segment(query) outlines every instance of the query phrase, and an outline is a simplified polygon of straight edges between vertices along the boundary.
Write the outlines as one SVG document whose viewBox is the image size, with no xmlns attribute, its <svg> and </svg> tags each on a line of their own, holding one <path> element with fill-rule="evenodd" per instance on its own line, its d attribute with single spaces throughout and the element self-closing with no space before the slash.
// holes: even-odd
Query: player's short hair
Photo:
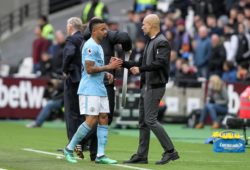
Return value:
<svg viewBox="0 0 250 170">
<path fill-rule="evenodd" d="M 89 29 L 92 34 L 92 32 L 95 25 L 96 27 L 96 25 L 105 23 L 102 19 L 98 18 L 94 17 L 96 18 L 92 18 L 89 22 Z"/>
<path fill-rule="evenodd" d="M 83 26 L 81 19 L 77 17 L 73 17 L 69 18 L 67 22 L 72 25 L 75 30 L 80 31 L 82 30 Z"/>
</svg>

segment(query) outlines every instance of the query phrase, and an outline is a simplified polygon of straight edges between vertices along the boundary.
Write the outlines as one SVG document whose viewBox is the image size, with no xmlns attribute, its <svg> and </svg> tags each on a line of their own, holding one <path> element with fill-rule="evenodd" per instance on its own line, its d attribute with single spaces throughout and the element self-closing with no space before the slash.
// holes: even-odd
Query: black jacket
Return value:
<svg viewBox="0 0 250 170">
<path fill-rule="evenodd" d="M 124 51 L 129 51 L 132 47 L 132 42 L 128 34 L 129 33 L 117 31 L 108 31 L 108 33 L 106 37 L 105 37 L 101 43 L 102 49 L 103 47 L 104 55 L 105 65 L 108 64 L 112 56 L 114 56 L 115 46 L 117 44 L 121 44 Z M 84 33 L 84 40 L 88 40 L 91 36 L 91 35 L 88 28 L 87 28 Z M 111 74 L 115 75 L 115 70 L 114 70 L 110 72 L 113 73 Z M 108 80 L 107 82 L 105 79 L 105 85 L 107 85 Z"/>
<path fill-rule="evenodd" d="M 68 74 L 71 80 L 71 81 L 75 83 L 80 81 L 81 77 L 81 52 L 80 48 L 83 40 L 83 36 L 81 32 L 79 31 L 77 32 L 71 36 L 67 37 L 66 42 L 63 53 L 63 62 L 62 71 L 67 74 Z"/>
<path fill-rule="evenodd" d="M 138 66 L 140 70 L 141 74 L 141 87 L 145 84 L 152 87 L 152 88 L 157 87 L 165 87 L 165 85 L 168 81 L 169 73 L 169 67 L 170 53 L 171 49 L 169 44 L 167 40 L 163 34 L 158 33 L 155 38 L 149 40 L 147 44 L 146 45 L 142 59 L 138 62 L 128 61 L 130 62 L 124 62 L 123 66 L 129 69 L 130 68 L 134 66 Z"/>
<path fill-rule="evenodd" d="M 219 73 L 219 75 L 222 75 L 223 69 L 223 64 L 226 59 L 226 51 L 223 45 L 220 45 L 212 48 L 210 59 L 209 62 L 209 72 L 212 73 Z"/>
</svg>

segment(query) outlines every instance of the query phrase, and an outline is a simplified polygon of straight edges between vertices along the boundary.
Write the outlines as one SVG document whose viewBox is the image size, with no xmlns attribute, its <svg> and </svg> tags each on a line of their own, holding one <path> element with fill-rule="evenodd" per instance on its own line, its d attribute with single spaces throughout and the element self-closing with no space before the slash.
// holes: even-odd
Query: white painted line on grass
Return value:
<svg viewBox="0 0 250 170">
<path fill-rule="evenodd" d="M 49 152 L 38 150 L 33 149 L 29 148 L 23 148 L 23 150 L 32 152 L 44 154 L 48 155 L 59 156 L 63 156 L 65 155 L 55 153 Z"/>
<path fill-rule="evenodd" d="M 23 148 L 22 150 L 26 151 L 33 152 L 41 154 L 56 156 L 57 158 L 64 157 L 64 156 L 63 154 L 59 154 L 45 151 L 39 150 L 28 148 Z M 125 168 L 137 170 L 152 170 L 150 169 L 143 168 L 131 166 L 120 164 L 109 164 L 111 165 Z M 0 169 L 0 170 L 4 170 L 5 169 Z M 81 159 L 79 158 L 78 158 L 76 159 Z"/>
<path fill-rule="evenodd" d="M 115 166 L 122 167 L 130 169 L 141 170 L 152 170 L 150 169 L 142 168 L 131 166 L 120 164 L 109 164 Z"/>
<path fill-rule="evenodd" d="M 6 169 L 0 168 L 0 170 L 8 170 Z"/>
</svg>

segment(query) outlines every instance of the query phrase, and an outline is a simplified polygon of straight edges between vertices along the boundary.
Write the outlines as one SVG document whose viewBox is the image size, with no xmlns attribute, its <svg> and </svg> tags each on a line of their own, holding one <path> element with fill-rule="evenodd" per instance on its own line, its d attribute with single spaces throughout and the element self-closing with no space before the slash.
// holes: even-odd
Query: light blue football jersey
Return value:
<svg viewBox="0 0 250 170">
<path fill-rule="evenodd" d="M 86 70 L 85 62 L 86 60 L 93 61 L 95 62 L 95 66 L 103 66 L 104 64 L 104 53 L 102 48 L 101 45 L 97 44 L 93 38 L 91 38 L 87 41 L 86 41 L 83 47 L 82 52 L 82 62 L 83 68 L 82 75 L 78 90 L 78 95 L 97 96 L 107 96 L 107 92 L 105 87 L 104 84 L 104 78 L 105 72 L 96 73 L 92 74 L 88 74 Z"/>
</svg>

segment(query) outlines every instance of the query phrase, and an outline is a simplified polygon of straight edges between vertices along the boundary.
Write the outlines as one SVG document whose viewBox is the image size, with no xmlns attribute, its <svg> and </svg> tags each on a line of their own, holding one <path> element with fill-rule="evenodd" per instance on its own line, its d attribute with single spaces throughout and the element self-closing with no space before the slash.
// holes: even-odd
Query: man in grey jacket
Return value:
<svg viewBox="0 0 250 170">
<path fill-rule="evenodd" d="M 138 63 L 130 61 L 123 63 L 123 67 L 128 68 L 134 75 L 139 74 L 141 75 L 141 92 L 139 110 L 140 110 L 139 121 L 139 127 L 140 133 L 139 146 L 136 154 L 135 154 L 128 160 L 123 163 L 148 163 L 148 154 L 150 139 L 150 131 L 151 129 L 159 141 L 164 150 L 161 160 L 156 162 L 156 164 L 165 164 L 172 160 L 175 160 L 179 158 L 178 152 L 175 149 L 171 140 L 161 124 L 157 121 L 157 117 L 159 109 L 159 103 L 164 94 L 165 90 L 165 86 L 168 81 L 169 59 L 171 50 L 168 42 L 164 36 L 160 32 L 160 21 L 158 16 L 154 14 L 150 14 L 145 17 L 142 28 L 144 34 L 150 38 L 145 48 L 144 53 L 142 59 Z"/>
</svg>

